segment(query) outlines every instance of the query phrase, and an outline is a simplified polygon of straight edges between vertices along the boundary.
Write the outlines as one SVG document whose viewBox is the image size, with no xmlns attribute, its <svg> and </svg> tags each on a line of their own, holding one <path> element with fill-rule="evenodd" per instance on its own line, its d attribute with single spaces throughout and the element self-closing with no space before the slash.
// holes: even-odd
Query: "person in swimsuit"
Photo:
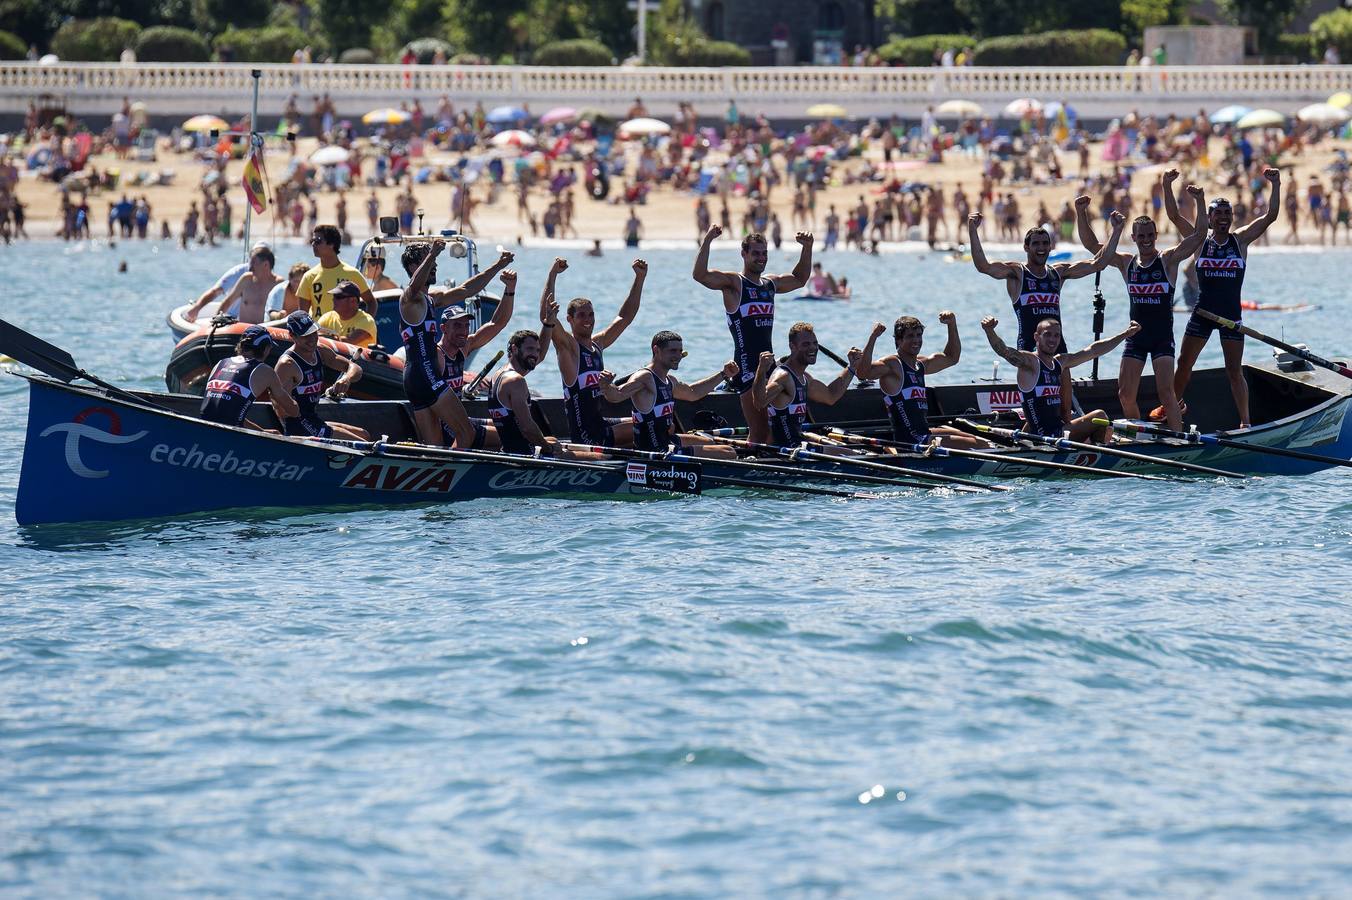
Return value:
<svg viewBox="0 0 1352 900">
<path fill-rule="evenodd" d="M 749 441 L 766 444 L 769 436 L 768 422 L 764 412 L 756 409 L 750 394 L 760 353 L 772 350 L 775 294 L 796 291 L 807 283 L 812 267 L 813 234 L 799 231 L 794 238 L 801 248 L 799 260 L 790 274 L 769 276 L 763 275 L 768 257 L 768 246 L 764 235 L 753 233 L 744 238 L 741 245 L 743 267 L 740 273 L 709 269 L 708 261 L 711 244 L 724 232 L 720 226 L 712 226 L 704 236 L 694 264 L 693 275 L 695 281 L 705 287 L 721 293 L 734 348 L 733 360 L 738 366 L 738 371 L 731 379 L 733 389 L 739 394 L 743 416 L 749 427 Z"/>
<path fill-rule="evenodd" d="M 819 381 L 807 371 L 817 361 L 819 346 L 812 324 L 799 322 L 790 327 L 788 336 L 789 354 L 782 363 L 778 363 L 773 353 L 768 351 L 761 353 L 753 387 L 753 398 L 758 408 L 765 410 L 768 416 L 772 443 L 778 446 L 796 446 L 802 442 L 805 426 L 809 424 L 808 401 L 832 406 L 843 397 L 855 373 L 854 367 L 862 358 L 862 350 L 856 347 L 850 349 L 847 355 L 850 365 L 844 369 L 828 384 Z"/>
<path fill-rule="evenodd" d="M 351 385 L 362 378 L 362 369 L 355 361 L 345 358 L 319 342 L 319 326 L 305 311 L 295 311 L 286 317 L 285 324 L 292 338 L 292 346 L 283 353 L 276 367 L 276 374 L 282 386 L 296 402 L 298 415 L 282 418 L 283 432 L 289 436 L 331 438 L 364 441 L 369 440 L 369 433 L 355 426 L 327 423 L 318 415 L 317 406 L 321 397 L 326 395 L 336 400 L 344 399 Z M 323 374 L 326 367 L 343 372 L 330 389 L 325 390 Z"/>
<path fill-rule="evenodd" d="M 260 325 L 249 325 L 237 343 L 236 354 L 217 363 L 208 379 L 199 411 L 200 418 L 210 422 L 275 433 L 248 420 L 247 415 L 256 399 L 265 396 L 271 401 L 280 419 L 299 415 L 296 404 L 279 380 L 275 371 L 266 362 L 268 355 L 276 346 L 268 330 Z"/>
<path fill-rule="evenodd" d="M 997 333 L 998 319 L 987 315 L 981 323 L 992 349 L 1015 368 L 1026 422 L 1023 430 L 1048 437 L 1107 443 L 1111 438 L 1111 428 L 1094 424 L 1094 419 L 1108 419 L 1105 410 L 1099 408 L 1074 418 L 1070 400 L 1071 384 L 1070 369 L 1107 353 L 1139 331 L 1141 326 L 1133 321 L 1126 330 L 1110 338 L 1102 339 L 1075 353 L 1058 353 L 1057 348 L 1064 345 L 1059 321 L 1044 319 L 1035 330 L 1035 352 L 1023 351 L 1008 347 Z"/>
</svg>

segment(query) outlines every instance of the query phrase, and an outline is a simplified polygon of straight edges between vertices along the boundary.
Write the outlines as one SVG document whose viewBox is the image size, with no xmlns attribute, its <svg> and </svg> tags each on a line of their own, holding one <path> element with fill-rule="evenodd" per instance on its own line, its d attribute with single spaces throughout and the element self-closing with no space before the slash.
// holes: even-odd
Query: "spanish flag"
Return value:
<svg viewBox="0 0 1352 900">
<path fill-rule="evenodd" d="M 267 206 L 265 191 L 265 185 L 262 175 L 258 151 L 254 150 L 246 163 L 243 173 L 243 186 L 248 200 L 255 213 L 262 214 Z"/>
</svg>

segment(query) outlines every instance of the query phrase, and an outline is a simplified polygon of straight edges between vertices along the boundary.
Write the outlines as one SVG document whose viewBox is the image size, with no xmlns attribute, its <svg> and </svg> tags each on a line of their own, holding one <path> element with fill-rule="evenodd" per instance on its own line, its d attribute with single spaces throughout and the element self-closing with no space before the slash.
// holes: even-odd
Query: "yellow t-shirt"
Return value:
<svg viewBox="0 0 1352 900">
<path fill-rule="evenodd" d="M 326 268 L 316 264 L 306 272 L 297 290 L 298 296 L 310 303 L 310 315 L 319 317 L 333 309 L 332 297 L 327 293 L 341 281 L 351 281 L 363 292 L 369 291 L 369 284 L 360 271 L 344 263 L 340 262 L 337 266 Z"/>
<path fill-rule="evenodd" d="M 345 320 L 340 317 L 336 310 L 331 310 L 323 315 L 317 320 L 317 324 L 320 329 L 338 334 L 341 340 L 364 347 L 374 345 L 377 332 L 377 326 L 374 319 L 359 308 L 352 317 Z M 349 341 L 347 336 L 355 331 L 365 332 L 367 336 L 361 340 Z"/>
</svg>

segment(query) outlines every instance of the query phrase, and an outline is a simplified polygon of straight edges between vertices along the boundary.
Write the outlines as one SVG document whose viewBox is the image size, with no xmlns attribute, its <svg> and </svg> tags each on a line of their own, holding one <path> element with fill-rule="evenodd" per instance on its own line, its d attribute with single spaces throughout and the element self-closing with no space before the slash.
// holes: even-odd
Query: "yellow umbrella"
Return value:
<svg viewBox="0 0 1352 900">
<path fill-rule="evenodd" d="M 842 118 L 846 116 L 847 112 L 845 108 L 837 104 L 829 103 L 819 103 L 807 108 L 806 113 L 808 116 L 816 118 Z"/>
<path fill-rule="evenodd" d="M 384 108 L 367 112 L 362 118 L 363 124 L 382 124 L 395 125 L 402 124 L 410 120 L 411 114 L 398 109 L 388 108 Z"/>
<path fill-rule="evenodd" d="M 214 130 L 221 131 L 228 130 L 229 126 L 226 121 L 217 116 L 204 114 L 192 117 L 181 126 L 184 131 L 195 132 L 208 132 Z"/>
<path fill-rule="evenodd" d="M 973 118 L 983 115 L 983 110 L 981 106 L 973 101 L 962 99 L 952 99 L 939 104 L 935 110 L 936 114 L 942 117 Z"/>
<path fill-rule="evenodd" d="M 1346 108 L 1352 105 L 1352 93 L 1345 91 L 1334 93 L 1327 100 L 1328 105 L 1340 108 Z"/>
</svg>

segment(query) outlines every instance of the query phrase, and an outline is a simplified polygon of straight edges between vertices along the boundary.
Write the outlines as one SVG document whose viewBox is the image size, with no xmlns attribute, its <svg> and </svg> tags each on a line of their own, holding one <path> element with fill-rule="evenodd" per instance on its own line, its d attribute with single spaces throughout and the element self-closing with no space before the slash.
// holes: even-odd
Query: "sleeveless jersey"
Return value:
<svg viewBox="0 0 1352 900">
<path fill-rule="evenodd" d="M 751 385 L 761 352 L 772 350 L 772 337 L 775 301 L 775 286 L 767 279 L 754 282 L 740 275 L 741 281 L 741 296 L 737 310 L 726 314 L 728 327 L 734 342 L 733 358 L 741 370 L 735 380 L 741 388 Z"/>
<path fill-rule="evenodd" d="M 496 428 L 502 450 L 507 453 L 533 455 L 535 449 L 526 439 L 521 429 L 514 411 L 499 399 L 498 392 L 499 381 L 508 369 L 504 368 L 494 375 L 489 382 L 489 392 L 487 400 L 488 411 Z"/>
<path fill-rule="evenodd" d="M 1247 264 L 1240 252 L 1237 240 L 1232 233 L 1225 241 L 1219 243 L 1209 236 L 1204 240 L 1196 258 L 1195 269 L 1199 284 L 1199 296 L 1197 307 L 1231 319 L 1239 318 L 1241 308 L 1241 291 Z"/>
<path fill-rule="evenodd" d="M 603 356 L 600 346 L 594 344 L 590 348 L 578 340 L 577 376 L 573 384 L 563 384 L 564 411 L 569 423 L 572 440 L 579 443 L 594 444 L 604 444 L 607 426 L 601 411 L 602 395 L 599 386 L 601 373 L 604 369 Z"/>
<path fill-rule="evenodd" d="M 400 316 L 400 332 L 405 351 L 404 379 L 407 384 L 413 376 L 420 383 L 419 387 L 427 388 L 439 393 L 445 383 L 442 373 L 441 354 L 438 345 L 440 328 L 434 308 L 428 298 L 424 297 L 423 319 L 415 323 L 408 323 Z"/>
<path fill-rule="evenodd" d="M 1155 324 L 1168 323 L 1168 329 L 1172 334 L 1173 308 L 1175 286 L 1169 281 L 1162 256 L 1157 254 L 1152 263 L 1142 266 L 1138 256 L 1133 256 L 1126 270 L 1126 285 L 1130 300 L 1130 318 L 1141 324 L 1143 332 Z"/>
<path fill-rule="evenodd" d="M 214 368 L 208 380 L 199 413 L 204 420 L 228 425 L 241 425 L 255 399 L 250 383 L 252 375 L 262 361 L 237 355 L 220 361 Z"/>
<path fill-rule="evenodd" d="M 806 377 L 801 381 L 793 370 L 783 364 L 779 368 L 789 372 L 793 385 L 793 396 L 784 408 L 777 408 L 772 404 L 767 407 L 767 411 L 772 443 L 781 446 L 791 446 L 799 444 L 802 440 L 803 425 L 807 418 L 808 409 Z"/>
<path fill-rule="evenodd" d="M 301 376 L 300 380 L 292 389 L 291 393 L 297 404 L 300 413 L 299 418 L 322 424 L 317 414 L 317 405 L 325 389 L 323 377 L 323 365 L 317 350 L 315 361 L 311 363 L 306 361 L 292 346 L 282 356 L 290 358 L 299 369 Z"/>
<path fill-rule="evenodd" d="M 632 416 L 634 428 L 634 441 L 636 449 L 654 452 L 666 452 L 673 440 L 675 405 L 671 382 L 660 378 L 649 368 L 656 392 L 653 404 L 650 410 L 644 411 L 634 406 Z"/>
<path fill-rule="evenodd" d="M 455 356 L 446 355 L 443 350 L 442 356 L 444 360 L 443 378 L 456 395 L 461 397 L 464 386 L 464 375 L 465 355 L 463 350 L 458 350 Z"/>
<path fill-rule="evenodd" d="M 1012 302 L 1019 324 L 1019 330 L 1017 342 L 1018 350 L 1034 351 L 1034 336 L 1038 322 L 1050 318 L 1060 321 L 1060 294 L 1063 284 L 1060 276 L 1052 267 L 1047 267 L 1043 276 L 1034 276 L 1026 266 L 1021 266 L 1021 279 L 1019 296 Z"/>
<path fill-rule="evenodd" d="M 1037 380 L 1030 391 L 1021 390 L 1023 411 L 1026 418 L 1026 430 L 1032 433 L 1059 438 L 1063 435 L 1063 423 L 1061 401 L 1061 364 L 1058 359 L 1049 367 L 1041 361 Z"/>
<path fill-rule="evenodd" d="M 918 364 L 913 368 L 902 361 L 902 382 L 897 394 L 883 394 L 883 402 L 892 426 L 895 440 L 904 443 L 922 443 L 930 437 L 930 431 L 927 421 L 928 400 L 923 364 Z"/>
</svg>

